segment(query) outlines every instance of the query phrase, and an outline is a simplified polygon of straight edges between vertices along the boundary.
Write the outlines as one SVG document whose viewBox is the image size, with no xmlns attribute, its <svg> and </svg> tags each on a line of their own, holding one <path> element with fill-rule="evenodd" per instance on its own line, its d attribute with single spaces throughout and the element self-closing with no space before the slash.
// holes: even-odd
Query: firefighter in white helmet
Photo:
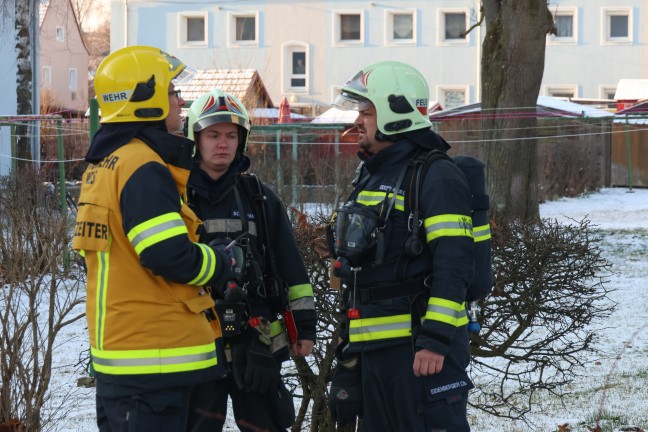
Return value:
<svg viewBox="0 0 648 432">
<path fill-rule="evenodd" d="M 288 359 L 289 351 L 298 356 L 310 355 L 315 341 L 316 321 L 313 290 L 293 234 L 286 210 L 277 196 L 254 175 L 243 173 L 251 166 L 246 149 L 251 126 L 247 110 L 236 97 L 217 88 L 195 100 L 189 109 L 187 135 L 197 143 L 196 159 L 188 184 L 188 204 L 204 222 L 200 237 L 205 243 L 230 245 L 236 258 L 234 275 L 227 284 L 212 291 L 224 331 L 223 340 L 229 364 L 228 386 L 224 392 L 218 381 L 214 387 L 211 414 L 224 419 L 227 412 L 227 401 L 230 396 L 236 422 L 241 430 L 285 431 L 295 421 L 293 399 L 282 382 L 280 371 L 282 362 Z"/>
</svg>

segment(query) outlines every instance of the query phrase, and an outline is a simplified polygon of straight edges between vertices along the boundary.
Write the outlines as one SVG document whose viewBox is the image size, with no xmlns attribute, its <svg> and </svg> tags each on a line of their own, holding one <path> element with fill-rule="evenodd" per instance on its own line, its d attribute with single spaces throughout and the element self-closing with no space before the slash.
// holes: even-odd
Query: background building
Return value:
<svg viewBox="0 0 648 432">
<path fill-rule="evenodd" d="M 340 85 L 362 66 L 380 60 L 400 60 L 411 64 L 423 71 L 431 86 L 431 99 L 439 101 L 444 109 L 480 101 L 480 79 L 481 41 L 485 34 L 484 26 L 477 26 L 466 36 L 463 31 L 478 21 L 478 2 L 471 0 L 386 0 L 377 2 L 346 0 L 299 1 L 281 0 L 251 0 L 243 2 L 194 0 L 173 2 L 113 0 L 111 11 L 111 49 L 138 44 L 159 45 L 199 69 L 233 69 L 248 68 L 257 70 L 275 104 L 285 95 L 293 108 L 301 107 L 305 114 L 318 115 L 330 103 Z M 640 78 L 648 76 L 648 36 L 640 30 L 648 27 L 648 22 L 641 10 L 647 0 L 626 0 L 620 6 L 618 0 L 552 0 L 550 8 L 556 17 L 558 34 L 547 38 L 546 68 L 540 95 L 592 98 L 613 98 L 617 82 L 622 78 Z"/>
<path fill-rule="evenodd" d="M 82 37 L 81 30 L 70 0 L 50 0 L 40 3 L 40 34 L 39 38 L 40 58 L 40 77 L 41 105 L 49 111 L 68 117 L 85 113 L 88 107 L 88 82 L 89 54 Z"/>
</svg>

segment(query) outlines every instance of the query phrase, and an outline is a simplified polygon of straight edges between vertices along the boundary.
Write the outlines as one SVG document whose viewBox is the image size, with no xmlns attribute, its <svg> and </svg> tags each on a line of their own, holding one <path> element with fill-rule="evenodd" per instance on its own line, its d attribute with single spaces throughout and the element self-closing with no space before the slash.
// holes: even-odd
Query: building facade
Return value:
<svg viewBox="0 0 648 432">
<path fill-rule="evenodd" d="M 70 0 L 51 0 L 41 3 L 40 12 L 40 33 L 39 37 L 40 55 L 40 83 L 41 103 L 50 111 L 58 113 L 64 116 L 76 116 L 85 112 L 88 107 L 88 79 L 89 53 L 83 40 L 81 30 Z"/>
<path fill-rule="evenodd" d="M 301 107 L 304 114 L 316 115 L 326 110 L 340 87 L 362 66 L 381 60 L 396 60 L 409 63 L 421 70 L 430 84 L 430 99 L 438 101 L 444 109 L 480 101 L 480 81 L 481 43 L 486 31 L 483 25 L 474 27 L 466 36 L 463 32 L 478 21 L 479 2 L 472 0 L 387 0 L 383 1 L 329 0 L 292 1 L 288 0 L 201 0 L 166 2 L 151 0 L 113 0 L 111 6 L 111 50 L 138 44 L 158 46 L 179 57 L 196 69 L 257 69 L 275 104 L 285 95 L 293 108 Z M 583 98 L 613 98 L 617 82 L 623 78 L 648 78 L 648 37 L 643 29 L 648 28 L 646 0 L 592 0 L 551 0 L 550 8 L 556 19 L 558 36 L 547 36 L 546 63 L 541 95 Z"/>
<path fill-rule="evenodd" d="M 13 2 L 6 2 L 0 8 L 0 48 L 0 80 L 3 84 L 3 95 L 0 99 L 0 176 L 4 176 L 10 173 L 12 165 L 12 150 L 11 122 L 2 123 L 2 119 L 17 115 L 17 95 L 16 91 L 17 85 L 16 81 L 17 69 L 17 56 L 15 47 L 14 14 L 14 9 Z"/>
</svg>

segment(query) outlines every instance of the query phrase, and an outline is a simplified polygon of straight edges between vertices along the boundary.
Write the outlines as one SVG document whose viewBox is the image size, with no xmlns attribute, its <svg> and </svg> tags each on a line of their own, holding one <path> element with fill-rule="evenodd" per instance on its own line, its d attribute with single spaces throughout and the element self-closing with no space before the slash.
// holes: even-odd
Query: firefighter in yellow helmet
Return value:
<svg viewBox="0 0 648 432">
<path fill-rule="evenodd" d="M 225 252 L 197 242 L 198 219 L 185 203 L 185 192 L 194 146 L 192 141 L 173 134 L 182 124 L 180 113 L 184 102 L 175 86 L 190 75 L 191 69 L 175 57 L 157 48 L 145 46 L 133 46 L 117 50 L 105 58 L 98 68 L 94 83 L 102 120 L 85 159 L 89 164 L 83 177 L 72 247 L 84 256 L 87 267 L 87 318 L 91 349 L 91 359 L 97 382 L 97 423 L 100 431 L 194 431 L 212 422 L 212 430 L 219 430 L 219 421 L 201 415 L 201 404 L 209 389 L 205 386 L 224 374 L 223 361 L 218 358 L 214 341 L 221 335 L 218 321 L 205 319 L 214 303 L 204 286 L 218 285 L 230 275 L 232 262 Z"/>
</svg>

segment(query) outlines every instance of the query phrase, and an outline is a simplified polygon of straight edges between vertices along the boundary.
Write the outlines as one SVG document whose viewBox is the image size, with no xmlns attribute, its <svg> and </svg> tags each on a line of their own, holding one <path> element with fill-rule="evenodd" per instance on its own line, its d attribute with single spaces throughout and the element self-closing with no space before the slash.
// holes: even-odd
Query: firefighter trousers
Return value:
<svg viewBox="0 0 648 432">
<path fill-rule="evenodd" d="M 465 366 L 447 356 L 441 373 L 425 377 L 416 377 L 413 372 L 414 355 L 411 344 L 403 344 L 361 353 L 362 390 L 365 432 L 398 432 L 402 431 L 415 432 L 470 432 L 467 417 L 467 400 L 468 392 L 473 386 L 465 371 Z"/>
<path fill-rule="evenodd" d="M 109 398 L 97 396 L 96 400 L 97 410 L 97 423 L 99 432 L 172 432 L 203 431 L 217 432 L 223 429 L 226 414 L 215 415 L 204 409 L 205 405 L 210 405 L 210 400 L 215 397 L 214 386 L 224 386 L 222 379 L 219 384 L 212 381 L 191 386 L 171 388 L 115 398 Z"/>
</svg>

